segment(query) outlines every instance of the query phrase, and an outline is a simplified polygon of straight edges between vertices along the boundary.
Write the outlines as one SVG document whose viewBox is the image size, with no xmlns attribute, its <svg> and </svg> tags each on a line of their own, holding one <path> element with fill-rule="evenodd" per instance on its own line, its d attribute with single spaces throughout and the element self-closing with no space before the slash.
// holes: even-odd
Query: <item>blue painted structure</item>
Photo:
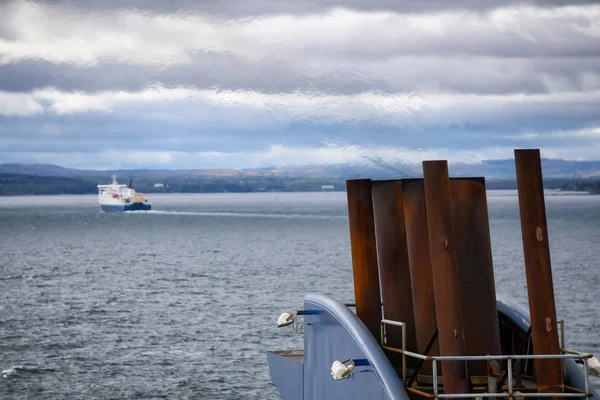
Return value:
<svg viewBox="0 0 600 400">
<path fill-rule="evenodd" d="M 268 352 L 268 361 L 272 380 L 285 400 L 316 399 L 375 399 L 410 400 L 401 381 L 377 341 L 358 317 L 343 304 L 328 296 L 317 294 L 308 294 L 305 299 L 304 310 L 319 310 L 318 315 L 304 315 L 304 360 L 272 352 Z M 350 359 L 368 359 L 371 366 L 357 366 L 354 371 L 354 378 L 341 381 L 334 381 L 330 374 L 332 363 L 336 360 L 340 361 Z"/>
<path fill-rule="evenodd" d="M 112 205 L 100 204 L 103 211 L 110 212 L 134 211 L 147 211 L 151 210 L 151 204 L 147 203 L 130 203 L 132 204 L 116 205 Z"/>
<path fill-rule="evenodd" d="M 346 400 L 359 399 L 377 400 L 381 399 L 400 400 L 410 400 L 407 392 L 377 340 L 355 314 L 344 305 L 329 296 L 317 294 L 309 294 L 305 297 L 304 310 L 312 310 L 309 314 L 304 316 L 304 351 L 267 352 L 267 356 L 271 378 L 284 400 L 342 399 Z M 529 329 L 530 320 L 528 311 L 517 305 L 504 300 L 497 301 L 498 313 L 511 321 L 525 332 Z M 332 363 L 336 360 L 340 361 L 350 359 L 367 359 L 371 365 L 354 368 L 353 379 L 334 381 L 330 374 Z M 584 372 L 582 366 L 573 360 L 566 360 L 566 385 L 584 390 Z M 600 400 L 596 392 L 590 399 Z"/>
</svg>

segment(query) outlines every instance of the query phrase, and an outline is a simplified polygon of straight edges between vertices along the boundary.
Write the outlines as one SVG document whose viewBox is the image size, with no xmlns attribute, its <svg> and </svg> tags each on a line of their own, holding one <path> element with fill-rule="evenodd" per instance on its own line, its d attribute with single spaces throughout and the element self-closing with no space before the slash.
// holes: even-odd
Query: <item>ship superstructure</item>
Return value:
<svg viewBox="0 0 600 400">
<path fill-rule="evenodd" d="M 116 179 L 116 175 L 112 174 L 112 183 L 107 185 L 98 185 L 98 200 L 103 210 L 111 212 L 120 211 L 146 211 L 151 210 L 151 204 L 141 193 L 137 193 L 130 185 L 119 184 Z"/>
<path fill-rule="evenodd" d="M 593 400 L 600 400 L 588 376 L 600 376 L 600 364 L 593 355 L 567 349 L 564 331 L 566 321 L 557 319 L 551 268 L 539 150 L 516 150 L 515 159 L 529 310 L 507 300 L 496 298 L 485 182 L 484 178 L 449 178 L 447 161 L 423 161 L 423 178 L 376 181 L 365 179 L 347 181 L 348 210 L 355 296 L 355 303 L 344 304 L 322 294 L 306 294 L 303 309 L 282 314 L 277 321 L 278 328 L 289 326 L 304 336 L 304 349 L 271 351 L 267 355 L 271 378 L 284 400 L 328 399 L 411 400 L 471 399 L 522 400 L 541 397 L 562 400 L 572 397 Z"/>
</svg>

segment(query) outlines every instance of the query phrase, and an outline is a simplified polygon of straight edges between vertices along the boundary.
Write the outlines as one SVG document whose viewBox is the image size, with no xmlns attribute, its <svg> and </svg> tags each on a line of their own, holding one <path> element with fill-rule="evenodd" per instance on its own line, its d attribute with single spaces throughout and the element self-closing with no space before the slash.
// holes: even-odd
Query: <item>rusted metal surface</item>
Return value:
<svg viewBox="0 0 600 400">
<path fill-rule="evenodd" d="M 356 314 L 377 339 L 380 334 L 380 323 L 382 319 L 380 289 L 373 210 L 372 195 L 372 181 L 368 179 L 347 181 L 348 210 L 353 271 L 356 309 Z"/>
<path fill-rule="evenodd" d="M 498 315 L 497 310 L 490 235 L 485 182 L 483 178 L 452 178 L 450 182 L 450 191 L 454 240 L 454 248 L 458 270 L 458 279 L 460 286 L 460 299 L 462 306 L 462 317 L 465 340 L 465 355 L 500 354 L 501 350 Z M 468 371 L 471 376 L 486 376 L 488 370 L 486 361 L 469 361 L 468 366 Z"/>
<path fill-rule="evenodd" d="M 372 193 L 378 261 L 384 317 L 391 320 L 406 322 L 406 349 L 410 351 L 416 351 L 416 340 L 414 327 L 413 306 L 407 245 L 402 190 L 402 183 L 398 181 L 382 181 L 373 183 Z M 397 326 L 386 326 L 387 345 L 396 348 L 402 348 L 402 328 Z M 401 365 L 401 358 L 395 357 L 389 357 L 394 365 Z M 408 358 L 408 368 L 416 360 Z"/>
<path fill-rule="evenodd" d="M 557 323 L 547 228 L 540 155 L 539 150 L 515 150 L 515 159 L 525 265 L 528 291 L 534 354 L 560 354 L 559 338 Z M 560 360 L 534 360 L 539 392 L 561 392 L 563 387 L 562 369 Z"/>
<path fill-rule="evenodd" d="M 418 353 L 425 354 L 431 339 L 436 332 L 437 325 L 429 244 L 424 186 L 422 179 L 403 179 L 402 184 L 405 222 L 412 294 L 417 348 Z M 431 363 L 424 363 L 419 373 L 431 376 Z M 439 355 L 439 344 L 435 340 L 428 354 L 433 355 Z"/>
<path fill-rule="evenodd" d="M 414 373 L 413 374 L 409 379 L 407 385 L 407 386 L 411 386 L 412 384 L 416 379 L 420 370 L 421 370 L 425 361 L 426 360 L 420 359 L 419 360 L 417 364 L 416 364 Z M 422 354 L 427 355 L 430 351 L 435 342 L 436 343 L 437 343 L 437 339 L 438 333 L 437 328 L 436 330 L 425 350 Z M 430 359 L 431 355 L 426 358 Z"/>
<path fill-rule="evenodd" d="M 461 296 L 457 264 L 456 245 L 453 227 L 451 197 L 447 161 L 423 161 L 424 182 L 429 236 L 429 242 L 436 309 L 440 354 L 450 356 L 460 356 L 465 355 L 465 340 L 462 317 Z M 465 361 L 442 361 L 443 369 L 444 393 L 470 393 L 470 386 Z"/>
<path fill-rule="evenodd" d="M 426 398 L 433 399 L 435 398 L 435 395 L 431 393 L 429 393 L 410 387 L 406 387 L 406 391 L 407 390 L 410 392 L 409 395 L 409 397 L 411 392 L 412 394 L 413 393 Z"/>
</svg>

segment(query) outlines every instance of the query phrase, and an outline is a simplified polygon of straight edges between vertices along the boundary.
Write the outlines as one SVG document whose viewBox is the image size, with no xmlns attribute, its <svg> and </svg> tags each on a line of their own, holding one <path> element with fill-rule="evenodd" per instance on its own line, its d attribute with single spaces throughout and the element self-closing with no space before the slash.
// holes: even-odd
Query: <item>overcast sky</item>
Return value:
<svg viewBox="0 0 600 400">
<path fill-rule="evenodd" d="M 540 147 L 544 157 L 587 160 L 600 159 L 600 5 L 590 1 L 534 1 L 524 2 L 481 0 L 428 1 L 368 0 L 217 0 L 209 1 L 107 0 L 51 1 L 0 1 L 0 162 L 33 162 L 85 168 L 230 168 L 354 162 L 376 158 L 390 164 L 437 158 L 474 162 L 484 159 L 512 158 L 514 148 Z"/>
</svg>

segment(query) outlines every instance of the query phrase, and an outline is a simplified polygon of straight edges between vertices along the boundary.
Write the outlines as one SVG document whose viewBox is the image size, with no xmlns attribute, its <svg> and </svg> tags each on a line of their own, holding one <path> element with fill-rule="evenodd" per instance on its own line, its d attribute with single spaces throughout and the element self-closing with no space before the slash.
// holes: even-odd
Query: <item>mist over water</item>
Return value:
<svg viewBox="0 0 600 400">
<path fill-rule="evenodd" d="M 275 349 L 301 349 L 302 337 L 289 330 L 275 329 L 275 321 L 281 312 L 300 308 L 306 292 L 322 292 L 347 303 L 353 300 L 351 261 L 345 193 L 258 193 L 250 194 L 149 195 L 155 211 L 111 214 L 100 211 L 95 196 L 52 196 L 0 198 L 0 398 L 5 399 L 85 399 L 132 398 L 155 399 L 279 399 L 269 379 L 265 351 Z M 596 304 L 600 277 L 598 241 L 600 234 L 600 196 L 547 196 L 546 201 L 558 317 L 566 320 L 567 347 L 600 354 L 600 312 Z M 488 198 L 497 294 L 526 305 L 527 298 L 517 197 L 509 192 L 488 192 Z"/>
</svg>

